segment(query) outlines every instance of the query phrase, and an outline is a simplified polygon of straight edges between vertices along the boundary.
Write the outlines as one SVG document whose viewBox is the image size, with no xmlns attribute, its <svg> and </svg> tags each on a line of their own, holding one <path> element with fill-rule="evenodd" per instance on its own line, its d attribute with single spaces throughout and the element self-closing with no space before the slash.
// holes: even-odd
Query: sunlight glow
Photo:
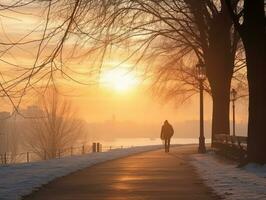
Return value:
<svg viewBox="0 0 266 200">
<path fill-rule="evenodd" d="M 117 68 L 113 69 L 103 72 L 101 79 L 102 84 L 116 91 L 121 92 L 127 91 L 131 89 L 135 88 L 139 81 L 138 80 L 137 76 L 133 72 L 126 69 L 120 68 Z"/>
</svg>

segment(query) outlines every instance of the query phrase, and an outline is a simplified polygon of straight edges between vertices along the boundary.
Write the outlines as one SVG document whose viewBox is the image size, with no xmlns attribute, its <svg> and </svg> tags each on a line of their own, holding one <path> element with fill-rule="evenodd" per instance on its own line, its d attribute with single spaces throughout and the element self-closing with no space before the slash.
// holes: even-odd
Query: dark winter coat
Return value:
<svg viewBox="0 0 266 200">
<path fill-rule="evenodd" d="M 174 130 L 171 124 L 167 123 L 164 123 L 161 129 L 161 139 L 168 139 L 172 137 L 174 133 Z"/>
</svg>

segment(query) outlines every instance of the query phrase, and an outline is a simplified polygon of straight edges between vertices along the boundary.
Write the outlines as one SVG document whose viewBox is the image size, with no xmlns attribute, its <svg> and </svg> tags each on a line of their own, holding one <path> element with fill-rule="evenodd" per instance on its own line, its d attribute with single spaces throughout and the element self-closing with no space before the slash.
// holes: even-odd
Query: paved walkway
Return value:
<svg viewBox="0 0 266 200">
<path fill-rule="evenodd" d="M 190 166 L 186 160 L 188 154 L 195 152 L 196 146 L 181 146 L 173 148 L 171 152 L 167 154 L 160 150 L 140 154 L 96 165 L 55 180 L 40 189 L 32 194 L 24 198 L 24 200 L 110 200 L 215 200 L 219 199 L 209 188 L 204 185 L 195 171 L 192 166 Z"/>
</svg>

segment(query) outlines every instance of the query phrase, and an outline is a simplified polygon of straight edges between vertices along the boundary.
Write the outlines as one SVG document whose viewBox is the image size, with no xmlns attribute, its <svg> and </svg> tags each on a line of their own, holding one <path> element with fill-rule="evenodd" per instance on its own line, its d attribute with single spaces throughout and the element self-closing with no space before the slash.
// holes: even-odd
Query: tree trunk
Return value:
<svg viewBox="0 0 266 200">
<path fill-rule="evenodd" d="M 225 66 L 220 66 L 216 68 L 217 72 L 212 74 L 208 76 L 208 80 L 209 80 L 212 93 L 213 106 L 212 119 L 212 141 L 213 143 L 214 136 L 217 134 L 230 134 L 230 119 L 229 115 L 230 109 L 230 90 L 232 74 L 232 67 L 230 68 L 228 64 L 226 68 L 224 63 L 220 64 Z"/>
<path fill-rule="evenodd" d="M 212 119 L 212 139 L 213 139 L 215 134 L 230 134 L 230 113 L 229 115 L 230 109 L 230 82 L 228 83 L 224 83 L 223 88 L 220 90 L 213 88 L 212 89 L 213 108 Z"/>
<path fill-rule="evenodd" d="M 244 43 L 246 51 L 248 79 L 249 87 L 249 112 L 248 135 L 248 158 L 249 162 L 266 163 L 266 100 L 266 62 L 265 35 L 263 29 L 260 34 L 257 30 L 256 32 L 251 32 L 248 34 Z"/>
<path fill-rule="evenodd" d="M 230 88 L 233 72 L 236 48 L 235 43 L 236 45 L 239 39 L 238 37 L 232 37 L 235 30 L 231 30 L 233 24 L 228 13 L 228 9 L 223 1 L 221 1 L 221 9 L 216 13 L 214 11 L 208 19 L 209 13 L 207 8 L 209 5 L 204 1 L 186 0 L 185 2 L 188 4 L 194 16 L 196 24 L 200 33 L 200 42 L 202 45 L 203 55 L 203 59 L 205 63 L 207 75 L 210 85 L 212 94 L 213 102 L 212 127 L 212 139 L 215 134 L 230 134 L 230 123 L 229 119 L 230 99 Z M 212 2 L 213 3 L 214 8 L 217 3 Z"/>
<path fill-rule="evenodd" d="M 230 29 L 231 29 L 232 24 L 228 18 L 224 13 L 224 15 L 220 15 L 215 18 L 210 26 L 209 35 L 209 47 L 205 54 L 206 55 L 205 59 L 207 76 L 210 84 L 212 96 L 213 103 L 212 124 L 212 142 L 215 134 L 230 134 L 230 122 L 229 118 L 230 102 L 230 91 L 231 81 L 233 73 L 235 52 L 235 49 L 232 48 L 232 42 Z"/>
<path fill-rule="evenodd" d="M 252 52 L 247 51 L 248 57 L 247 55 L 248 69 L 249 96 L 249 112 L 248 135 L 248 162 L 254 162 L 264 164 L 266 163 L 266 82 L 265 84 L 266 76 L 266 71 L 265 60 L 266 56 L 265 54 L 265 50 L 259 50 L 260 48 L 258 47 L 252 50 L 252 48 L 248 49 Z"/>
<path fill-rule="evenodd" d="M 244 23 L 240 33 L 245 47 L 247 64 L 247 72 L 249 87 L 249 112 L 248 135 L 248 162 L 254 162 L 264 164 L 266 163 L 266 104 L 266 55 L 265 24 L 264 1 L 262 0 L 253 1 L 249 0 L 246 0 L 244 7 Z"/>
<path fill-rule="evenodd" d="M 266 115 L 266 82 L 265 84 L 266 76 L 266 64 L 265 46 L 260 44 L 266 38 L 257 37 L 253 39 L 255 40 L 250 39 L 245 43 L 247 51 L 246 50 L 247 58 L 248 72 L 249 94 L 249 112 L 248 135 L 248 161 L 253 162 L 265 164 L 266 162 Z"/>
</svg>

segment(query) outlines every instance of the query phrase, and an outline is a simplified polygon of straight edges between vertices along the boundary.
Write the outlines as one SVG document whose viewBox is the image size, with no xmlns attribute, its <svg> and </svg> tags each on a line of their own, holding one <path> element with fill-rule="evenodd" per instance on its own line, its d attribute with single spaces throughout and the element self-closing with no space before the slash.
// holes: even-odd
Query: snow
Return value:
<svg viewBox="0 0 266 200">
<path fill-rule="evenodd" d="M 134 154 L 151 150 L 159 149 L 162 145 L 154 145 L 148 146 L 135 147 L 124 149 L 115 149 L 107 152 L 97 153 L 93 153 L 81 156 L 77 156 L 67 157 L 59 159 L 29 163 L 8 165 L 9 166 L 0 166 L 0 200 L 12 200 L 21 199 L 21 197 L 31 193 L 32 191 L 54 179 L 58 177 L 64 176 L 70 173 L 93 165 L 99 163 L 106 161 L 123 157 Z"/>
<path fill-rule="evenodd" d="M 212 153 L 205 154 L 199 154 L 191 156 L 191 162 L 196 168 L 198 173 L 209 187 L 211 187 L 214 191 L 216 193 L 222 197 L 227 200 L 266 200 L 266 165 L 250 164 L 242 168 L 237 168 L 237 165 L 234 163 L 230 163 L 220 160 Z"/>
</svg>

